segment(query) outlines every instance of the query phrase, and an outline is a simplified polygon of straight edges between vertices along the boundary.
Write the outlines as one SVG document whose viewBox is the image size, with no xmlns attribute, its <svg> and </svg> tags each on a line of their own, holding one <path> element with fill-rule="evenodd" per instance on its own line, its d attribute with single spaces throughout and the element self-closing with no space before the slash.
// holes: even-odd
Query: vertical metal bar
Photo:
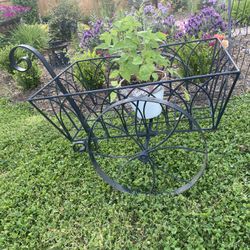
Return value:
<svg viewBox="0 0 250 250">
<path fill-rule="evenodd" d="M 229 46 L 228 51 L 229 49 L 229 53 L 231 53 L 232 45 L 232 0 L 228 0 L 228 32 Z"/>
</svg>

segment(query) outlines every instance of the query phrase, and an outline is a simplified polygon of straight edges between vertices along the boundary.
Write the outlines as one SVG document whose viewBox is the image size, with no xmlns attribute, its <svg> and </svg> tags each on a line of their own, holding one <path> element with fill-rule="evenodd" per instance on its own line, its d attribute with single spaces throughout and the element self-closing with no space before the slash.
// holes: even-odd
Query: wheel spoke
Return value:
<svg viewBox="0 0 250 250">
<path fill-rule="evenodd" d="M 118 170 L 118 174 L 120 175 L 124 168 L 131 162 L 139 157 L 139 154 L 136 155 L 128 160 L 128 161 L 121 165 Z"/>
<path fill-rule="evenodd" d="M 105 158 L 120 159 L 127 159 L 132 157 L 134 156 L 129 155 L 131 156 L 118 156 L 109 154 L 95 153 L 95 156 Z"/>
<path fill-rule="evenodd" d="M 148 162 L 152 162 L 150 163 L 154 165 L 153 166 L 151 165 L 152 168 L 154 168 L 154 170 L 157 169 L 164 173 L 164 174 L 169 176 L 175 180 L 179 182 L 181 182 L 188 183 L 189 181 L 184 179 L 180 177 L 174 176 L 176 175 L 171 174 L 165 170 L 161 167 L 158 166 L 154 161 L 152 157 L 150 157 L 150 161 Z"/>
<path fill-rule="evenodd" d="M 161 147 L 147 150 L 147 153 L 149 153 L 160 150 L 172 149 L 174 149 L 172 150 L 179 149 L 191 152 L 195 152 L 199 153 L 204 154 L 207 152 L 200 149 L 193 149 L 188 147 L 180 146 L 163 146 L 165 147 Z"/>
<path fill-rule="evenodd" d="M 168 140 L 169 140 L 169 139 L 174 133 L 180 122 L 181 118 L 181 115 L 175 124 L 174 128 L 170 131 L 170 134 L 169 132 L 165 139 L 160 142 L 152 148 L 150 150 L 154 151 L 152 150 L 156 149 L 157 149 L 157 148 Z"/>
</svg>

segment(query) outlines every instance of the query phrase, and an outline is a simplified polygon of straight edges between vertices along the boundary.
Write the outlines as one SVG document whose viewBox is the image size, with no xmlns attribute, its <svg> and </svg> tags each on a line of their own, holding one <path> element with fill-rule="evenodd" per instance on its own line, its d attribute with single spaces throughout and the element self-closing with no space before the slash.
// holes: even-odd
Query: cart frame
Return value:
<svg viewBox="0 0 250 250">
<path fill-rule="evenodd" d="M 12 49 L 10 57 L 13 68 L 19 71 L 25 71 L 33 66 L 28 56 L 16 61 L 15 54 L 16 49 L 22 49 L 28 52 L 29 56 L 35 56 L 43 65 L 53 79 L 29 98 L 29 102 L 58 130 L 72 143 L 75 151 L 88 152 L 94 168 L 104 181 L 120 191 L 136 194 L 140 193 L 153 194 L 179 194 L 191 188 L 201 176 L 207 166 L 208 154 L 204 131 L 217 129 L 239 76 L 240 71 L 230 55 L 218 39 L 206 39 L 161 46 L 159 49 L 164 57 L 169 59 L 173 68 L 183 68 L 185 76 L 181 78 L 168 74 L 168 78 L 160 81 L 126 86 L 112 87 L 112 80 L 111 73 L 117 66 L 113 61 L 114 57 L 105 57 L 74 62 L 57 76 L 44 57 L 35 49 L 27 45 L 20 45 Z M 191 61 L 194 54 L 204 64 L 199 54 L 204 46 L 211 46 L 211 54 L 207 74 L 197 75 L 192 75 Z M 95 76 L 101 75 L 104 80 L 103 88 L 92 90 L 88 89 L 85 69 L 87 64 L 94 66 L 95 72 L 89 73 L 94 80 L 98 80 Z M 151 118 L 146 118 L 147 106 L 152 104 L 161 109 L 161 114 Z M 155 98 L 155 94 L 160 88 L 164 89 L 164 99 Z M 181 52 L 188 50 L 190 54 L 184 58 Z M 26 62 L 27 68 L 20 67 L 20 62 Z M 176 160 L 183 157 L 179 168 Z M 171 154 L 175 158 L 172 164 L 170 158 Z M 194 132 L 192 137 L 189 132 Z M 144 94 L 135 95 L 139 92 Z"/>
</svg>

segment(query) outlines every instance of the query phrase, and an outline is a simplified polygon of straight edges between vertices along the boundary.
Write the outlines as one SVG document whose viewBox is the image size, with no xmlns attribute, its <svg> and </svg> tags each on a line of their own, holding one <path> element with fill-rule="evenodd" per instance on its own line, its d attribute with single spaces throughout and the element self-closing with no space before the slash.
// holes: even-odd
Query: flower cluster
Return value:
<svg viewBox="0 0 250 250">
<path fill-rule="evenodd" d="M 204 7 L 200 12 L 200 13 L 194 15 L 189 18 L 185 24 L 185 32 L 189 35 L 195 36 L 197 37 L 198 36 L 200 32 L 205 33 L 210 33 L 214 34 L 218 32 L 222 32 L 225 31 L 227 26 L 221 15 L 212 7 Z"/>
<path fill-rule="evenodd" d="M 142 20 L 143 25 L 145 30 L 148 28 L 152 29 L 155 32 L 160 31 L 164 33 L 169 34 L 170 33 L 172 28 L 174 27 L 175 19 L 173 15 L 170 15 L 171 8 L 171 4 L 167 4 L 159 3 L 157 8 L 154 6 L 150 4 L 143 7 L 143 11 L 140 11 L 136 14 L 138 18 L 138 20 Z"/>
<path fill-rule="evenodd" d="M 219 39 L 221 42 L 222 45 L 226 50 L 229 46 L 229 42 L 226 38 L 224 34 L 215 34 L 214 36 L 208 35 L 206 35 L 208 36 L 204 38 L 208 38 L 206 39 L 211 38 L 213 38 L 211 37 Z M 214 47 L 216 43 L 215 41 L 211 41 L 209 44 L 209 46 Z"/>
<path fill-rule="evenodd" d="M 104 21 L 100 20 L 95 20 L 97 21 L 90 21 L 88 27 L 83 31 L 81 39 L 80 44 L 79 46 L 84 50 L 88 50 L 92 51 L 96 46 L 100 44 L 100 35 L 104 32 L 110 29 L 112 25 L 112 22 L 109 20 L 106 24 Z"/>
<path fill-rule="evenodd" d="M 0 5 L 0 20 L 3 21 L 15 18 L 15 17 L 25 13 L 29 11 L 30 11 L 31 8 L 30 7 L 18 6 L 19 5 L 14 6 L 10 6 Z"/>
<path fill-rule="evenodd" d="M 141 24 L 142 29 L 146 30 L 150 29 L 154 32 L 161 32 L 167 34 L 166 38 L 170 43 L 174 40 L 190 39 L 194 37 L 199 38 L 205 38 L 208 36 L 213 37 L 214 34 L 218 33 L 222 33 L 227 29 L 227 24 L 223 17 L 223 14 L 226 7 L 224 2 L 222 3 L 218 0 L 204 0 L 202 3 L 202 7 L 200 11 L 185 19 L 177 19 L 172 13 L 173 9 L 170 3 L 167 4 L 159 3 L 157 8 L 151 4 L 143 5 L 138 9 L 133 8 L 124 14 L 127 16 L 134 16 Z M 100 36 L 103 32 L 111 30 L 112 22 L 109 20 L 96 20 L 89 23 L 88 27 L 83 31 L 81 39 L 80 46 L 83 50 L 93 50 L 100 42 Z"/>
</svg>

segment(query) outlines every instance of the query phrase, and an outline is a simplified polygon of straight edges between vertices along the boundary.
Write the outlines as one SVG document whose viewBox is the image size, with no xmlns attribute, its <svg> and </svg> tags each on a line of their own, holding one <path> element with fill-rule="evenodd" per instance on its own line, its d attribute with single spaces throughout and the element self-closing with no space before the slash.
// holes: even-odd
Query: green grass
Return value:
<svg viewBox="0 0 250 250">
<path fill-rule="evenodd" d="M 147 196 L 132 196 L 115 191 L 101 180 L 96 174 L 86 154 L 80 154 L 72 152 L 70 143 L 63 138 L 38 114 L 31 109 L 28 104 L 21 104 L 15 105 L 6 100 L 0 100 L 0 249 L 181 249 L 248 249 L 249 237 L 249 186 L 247 182 L 250 158 L 250 139 L 249 124 L 250 94 L 235 98 L 231 101 L 218 131 L 211 133 L 206 133 L 209 149 L 209 167 L 205 174 L 191 190 L 179 196 L 174 197 L 162 196 L 153 197 Z"/>
</svg>

